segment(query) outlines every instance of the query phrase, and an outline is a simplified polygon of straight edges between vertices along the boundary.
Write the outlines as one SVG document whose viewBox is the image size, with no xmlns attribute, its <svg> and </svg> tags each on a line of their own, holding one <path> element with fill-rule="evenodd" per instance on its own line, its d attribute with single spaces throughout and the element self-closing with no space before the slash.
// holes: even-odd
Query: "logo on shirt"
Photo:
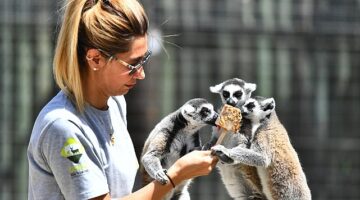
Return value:
<svg viewBox="0 0 360 200">
<path fill-rule="evenodd" d="M 84 152 L 85 151 L 84 148 L 80 142 L 73 138 L 68 138 L 63 147 L 61 150 L 61 156 L 66 158 L 75 163 L 79 163 L 80 159 Z"/>
<path fill-rule="evenodd" d="M 69 172 L 72 177 L 80 175 L 86 173 L 84 172 L 88 172 L 88 166 L 86 164 L 80 163 L 82 164 L 77 164 L 73 166 L 70 167 L 68 171 L 69 171 Z"/>
</svg>

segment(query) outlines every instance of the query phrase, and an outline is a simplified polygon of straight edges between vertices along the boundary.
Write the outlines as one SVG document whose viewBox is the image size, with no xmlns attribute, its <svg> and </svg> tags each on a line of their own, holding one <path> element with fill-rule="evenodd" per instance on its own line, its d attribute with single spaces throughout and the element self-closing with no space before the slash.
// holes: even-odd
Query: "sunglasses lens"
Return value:
<svg viewBox="0 0 360 200">
<path fill-rule="evenodd" d="M 132 69 L 129 73 L 129 75 L 132 75 L 136 73 L 137 69 Z"/>
</svg>

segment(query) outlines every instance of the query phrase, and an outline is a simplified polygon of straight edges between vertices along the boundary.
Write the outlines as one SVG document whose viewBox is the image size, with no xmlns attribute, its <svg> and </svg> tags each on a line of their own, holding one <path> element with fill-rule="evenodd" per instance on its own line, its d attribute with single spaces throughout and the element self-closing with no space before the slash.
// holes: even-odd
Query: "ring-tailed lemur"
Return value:
<svg viewBox="0 0 360 200">
<path fill-rule="evenodd" d="M 214 109 L 213 105 L 206 100 L 201 98 L 196 98 L 188 101 L 181 107 L 161 120 L 150 133 L 145 143 L 141 157 L 142 169 L 142 173 L 144 177 L 144 184 L 148 183 L 154 179 L 165 185 L 169 181 L 164 171 L 170 167 L 178 158 L 195 149 L 201 149 L 201 143 L 198 131 L 207 124 L 215 126 L 215 122 L 219 114 Z M 191 180 L 187 180 L 176 186 L 174 190 L 165 197 L 165 199 L 169 199 L 174 196 L 181 196 L 181 199 L 190 199 L 190 196 L 188 192 L 188 186 Z"/>
<path fill-rule="evenodd" d="M 228 149 L 221 145 L 212 147 L 212 151 L 221 159 L 226 157 L 223 162 L 238 163 L 242 163 L 253 166 L 256 166 L 258 174 L 260 178 L 264 194 L 268 200 L 311 200 L 311 193 L 309 188 L 297 154 L 290 141 L 286 130 L 279 120 L 275 111 L 275 102 L 273 98 L 254 97 L 248 100 L 241 108 L 244 118 L 250 120 L 251 126 L 251 134 L 252 136 L 250 149 L 239 147 Z"/>
<path fill-rule="evenodd" d="M 235 107 L 239 107 L 244 104 L 246 100 L 250 98 L 252 92 L 256 90 L 256 84 L 250 83 L 248 83 L 241 79 L 237 78 L 233 78 L 225 81 L 219 84 L 210 87 L 210 91 L 213 93 L 217 93 L 220 94 L 221 98 L 223 104 L 227 104 L 231 105 Z"/>
<path fill-rule="evenodd" d="M 219 170 L 223 182 L 229 194 L 232 198 L 237 200 L 254 199 L 265 199 L 264 195 L 262 194 L 260 180 L 257 174 L 255 167 L 242 164 L 230 165 L 229 164 L 220 162 L 217 166 Z M 211 92 L 220 94 L 221 99 L 223 104 L 228 104 L 233 106 L 240 107 L 250 98 L 252 92 L 256 90 L 256 84 L 246 82 L 238 78 L 234 78 L 225 81 L 217 85 L 210 87 Z M 241 146 L 245 148 L 249 146 L 248 138 L 250 137 L 243 134 L 243 130 L 247 129 L 246 123 L 242 123 L 240 130 L 241 133 L 227 133 L 221 144 L 227 148 L 233 148 L 239 146 Z M 210 141 L 204 145 L 203 149 L 208 149 L 216 143 L 219 133 L 218 129 L 214 127 Z"/>
<path fill-rule="evenodd" d="M 256 84 L 250 83 L 248 83 L 241 79 L 237 78 L 233 78 L 222 82 L 222 83 L 210 87 L 210 91 L 213 93 L 216 93 L 220 95 L 223 105 L 226 104 L 236 107 L 240 107 L 244 104 L 246 100 L 250 98 L 252 92 L 256 90 Z M 205 149 L 210 149 L 211 146 L 215 144 L 218 138 L 218 132 L 216 128 L 214 127 L 213 129 L 213 133 L 209 143 L 208 143 L 202 148 Z M 219 109 L 220 110 L 222 109 L 222 105 Z"/>
</svg>

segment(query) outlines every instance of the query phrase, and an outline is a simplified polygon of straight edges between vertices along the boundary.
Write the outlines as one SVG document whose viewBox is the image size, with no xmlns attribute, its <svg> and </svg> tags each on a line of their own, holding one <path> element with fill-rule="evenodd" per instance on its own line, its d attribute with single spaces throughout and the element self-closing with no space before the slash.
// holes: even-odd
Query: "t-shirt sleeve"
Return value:
<svg viewBox="0 0 360 200">
<path fill-rule="evenodd" d="M 94 151 L 92 144 L 87 139 L 78 127 L 70 121 L 63 119 L 58 119 L 48 126 L 43 134 L 43 139 L 41 144 L 41 150 L 62 193 L 66 199 L 87 199 L 99 196 L 109 192 L 108 185 L 105 173 L 101 164 L 101 160 L 99 157 L 99 152 Z"/>
</svg>

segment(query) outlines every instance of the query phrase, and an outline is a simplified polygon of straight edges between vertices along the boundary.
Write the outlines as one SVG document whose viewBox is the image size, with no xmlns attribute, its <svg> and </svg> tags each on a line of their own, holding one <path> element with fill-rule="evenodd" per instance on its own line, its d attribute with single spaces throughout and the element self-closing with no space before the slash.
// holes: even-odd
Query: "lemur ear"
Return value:
<svg viewBox="0 0 360 200">
<path fill-rule="evenodd" d="M 182 113 L 184 114 L 188 114 L 194 112 L 195 110 L 195 108 L 193 106 L 189 105 L 185 105 L 182 109 Z"/>
<path fill-rule="evenodd" d="M 262 106 L 264 109 L 264 111 L 272 112 L 275 108 L 275 102 L 274 98 L 269 98 L 262 101 Z"/>
<path fill-rule="evenodd" d="M 224 83 L 219 83 L 221 84 L 218 84 L 214 86 L 210 86 L 210 91 L 213 93 L 220 93 L 220 92 L 222 88 Z"/>
<path fill-rule="evenodd" d="M 257 85 L 253 83 L 245 83 L 244 87 L 246 92 L 249 93 L 250 93 L 256 90 Z"/>
</svg>

